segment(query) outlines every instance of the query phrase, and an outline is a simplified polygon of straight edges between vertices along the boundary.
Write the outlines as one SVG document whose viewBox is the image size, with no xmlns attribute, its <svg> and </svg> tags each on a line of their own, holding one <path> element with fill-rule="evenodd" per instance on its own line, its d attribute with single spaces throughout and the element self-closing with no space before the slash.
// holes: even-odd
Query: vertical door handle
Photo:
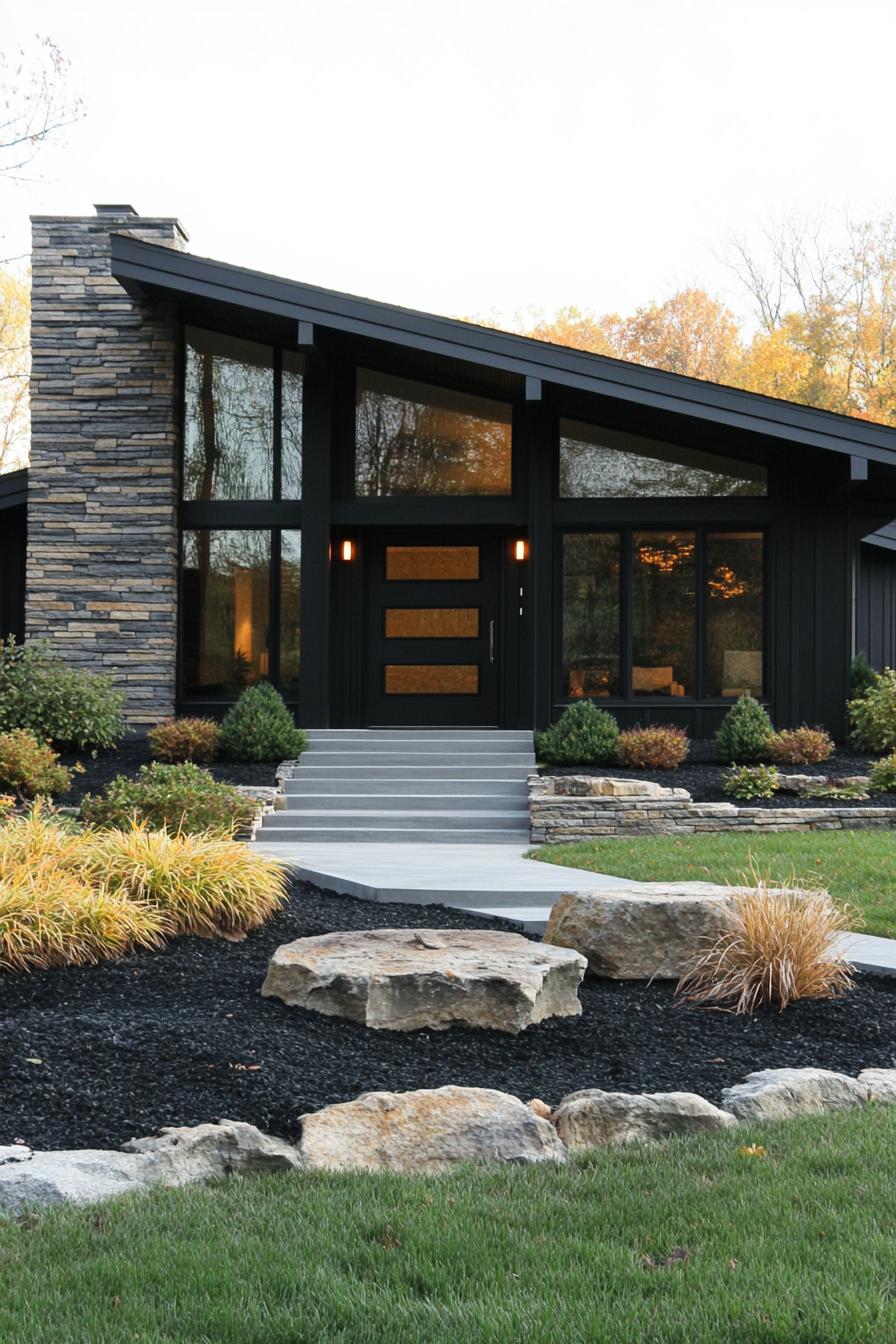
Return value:
<svg viewBox="0 0 896 1344">
<path fill-rule="evenodd" d="M 495 622 L 493 618 L 489 622 L 489 661 L 492 665 L 495 660 Z"/>
</svg>

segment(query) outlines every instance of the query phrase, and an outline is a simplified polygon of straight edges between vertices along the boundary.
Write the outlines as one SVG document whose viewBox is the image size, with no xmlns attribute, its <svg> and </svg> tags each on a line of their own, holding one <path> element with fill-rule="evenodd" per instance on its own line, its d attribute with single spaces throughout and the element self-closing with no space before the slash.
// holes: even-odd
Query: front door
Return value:
<svg viewBox="0 0 896 1344">
<path fill-rule="evenodd" d="M 367 647 L 366 651 L 365 722 L 371 726 L 448 726 L 499 725 L 499 672 L 502 643 L 500 631 L 502 539 L 485 534 L 415 533 L 370 537 L 365 545 Z"/>
</svg>

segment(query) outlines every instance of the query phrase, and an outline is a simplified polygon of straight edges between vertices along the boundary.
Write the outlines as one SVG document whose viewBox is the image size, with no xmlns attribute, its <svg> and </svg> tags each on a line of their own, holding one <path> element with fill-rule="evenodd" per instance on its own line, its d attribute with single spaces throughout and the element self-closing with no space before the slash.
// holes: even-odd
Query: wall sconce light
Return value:
<svg viewBox="0 0 896 1344">
<path fill-rule="evenodd" d="M 353 541 L 346 539 L 341 542 L 340 552 L 341 558 L 343 562 L 350 562 L 354 560 L 355 556 L 355 545 Z"/>
<path fill-rule="evenodd" d="M 523 539 L 519 539 L 514 542 L 514 559 L 519 562 L 526 561 L 528 553 L 528 542 Z"/>
</svg>

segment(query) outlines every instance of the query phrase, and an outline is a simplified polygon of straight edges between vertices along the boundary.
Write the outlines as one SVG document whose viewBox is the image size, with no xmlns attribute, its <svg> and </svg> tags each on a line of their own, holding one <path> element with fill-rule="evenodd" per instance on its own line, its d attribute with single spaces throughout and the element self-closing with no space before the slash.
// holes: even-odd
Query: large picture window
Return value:
<svg viewBox="0 0 896 1344">
<path fill-rule="evenodd" d="M 182 546 L 181 612 L 182 699 L 234 700 L 245 687 L 260 680 L 273 680 L 289 699 L 297 700 L 300 668 L 299 631 L 301 582 L 300 533 L 294 530 L 238 529 L 219 530 L 202 528 L 184 531 Z"/>
<path fill-rule="evenodd" d="M 184 391 L 183 499 L 192 501 L 301 499 L 302 407 L 303 366 L 301 354 L 275 351 L 272 347 L 194 328 L 187 328 Z"/>
<path fill-rule="evenodd" d="M 355 458 L 355 492 L 359 496 L 433 495 L 464 496 L 498 496 L 511 494 L 511 407 L 502 403 L 360 368 L 357 375 Z"/>
<path fill-rule="evenodd" d="M 706 528 L 687 530 L 621 530 L 617 532 L 567 532 L 562 538 L 561 698 L 601 697 L 640 700 L 651 697 L 727 699 L 749 692 L 755 696 L 763 695 L 764 631 L 763 567 L 764 537 L 761 532 Z"/>
<path fill-rule="evenodd" d="M 561 498 L 606 498 L 763 496 L 767 494 L 767 470 L 761 466 L 674 444 L 665 443 L 561 418 L 559 453 L 559 494 Z"/>
</svg>

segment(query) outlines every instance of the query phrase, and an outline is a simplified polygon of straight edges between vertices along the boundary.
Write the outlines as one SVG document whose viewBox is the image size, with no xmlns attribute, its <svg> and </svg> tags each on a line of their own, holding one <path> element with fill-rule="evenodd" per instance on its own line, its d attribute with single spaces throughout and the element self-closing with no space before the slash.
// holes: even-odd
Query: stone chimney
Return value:
<svg viewBox="0 0 896 1344">
<path fill-rule="evenodd" d="M 31 461 L 29 470 L 26 629 L 28 639 L 46 638 L 67 662 L 114 676 L 126 693 L 126 716 L 133 725 L 149 725 L 174 712 L 177 586 L 177 465 L 179 436 L 179 333 L 173 311 L 132 298 L 110 274 L 110 233 L 122 232 L 147 241 L 183 250 L 188 236 L 175 218 L 141 218 L 130 205 L 97 205 L 94 217 L 32 217 Z"/>
</svg>

